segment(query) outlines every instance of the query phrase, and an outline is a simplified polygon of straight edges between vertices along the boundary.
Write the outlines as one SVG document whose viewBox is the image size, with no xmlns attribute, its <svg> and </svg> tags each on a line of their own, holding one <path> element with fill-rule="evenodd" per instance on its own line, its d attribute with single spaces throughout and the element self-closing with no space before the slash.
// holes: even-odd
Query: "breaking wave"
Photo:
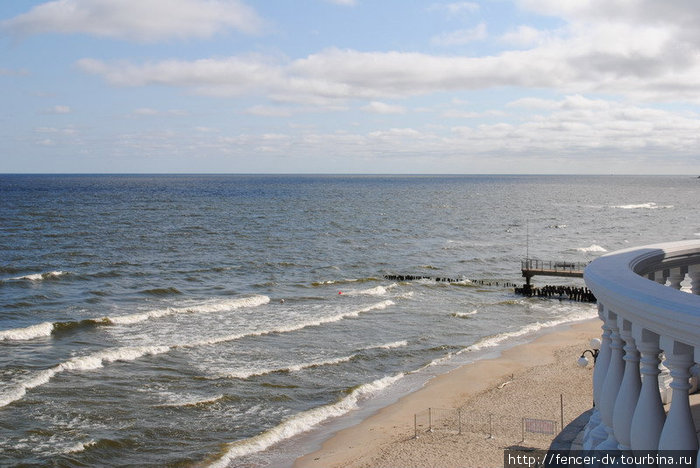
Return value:
<svg viewBox="0 0 700 468">
<path fill-rule="evenodd" d="M 185 398 L 179 401 L 157 405 L 160 407 L 193 407 L 202 406 L 214 403 L 226 397 L 222 394 L 219 394 L 212 397 L 206 398 Z"/>
<path fill-rule="evenodd" d="M 587 253 L 590 252 L 607 252 L 607 250 L 599 245 L 593 244 L 591 246 L 587 247 L 576 248 L 576 251 Z"/>
<path fill-rule="evenodd" d="M 407 340 L 400 340 L 402 341 L 397 341 L 393 342 L 365 348 L 365 349 L 369 350 L 370 349 L 391 349 L 400 347 L 404 347 L 408 344 Z"/>
<path fill-rule="evenodd" d="M 41 337 L 50 336 L 54 328 L 54 324 L 51 322 L 44 322 L 42 323 L 23 328 L 19 328 L 0 331 L 0 341 L 13 340 L 29 340 Z"/>
<path fill-rule="evenodd" d="M 285 333 L 300 330 L 308 327 L 317 326 L 342 320 L 348 318 L 356 317 L 363 313 L 369 312 L 373 310 L 380 310 L 395 304 L 390 300 L 386 300 L 381 302 L 353 311 L 306 321 L 299 322 L 295 324 L 287 325 L 260 331 L 248 332 L 206 339 L 188 344 L 179 345 L 179 347 L 187 348 L 199 346 L 212 345 L 224 342 L 232 341 L 248 337 L 261 336 L 278 333 Z"/>
<path fill-rule="evenodd" d="M 469 318 L 474 315 L 478 313 L 478 309 L 475 309 L 469 312 L 455 312 L 451 314 L 453 317 L 458 318 Z"/>
<path fill-rule="evenodd" d="M 654 202 L 646 202 L 648 203 L 634 204 L 620 205 L 612 206 L 612 208 L 625 209 L 662 209 L 673 208 L 673 205 L 658 205 Z"/>
<path fill-rule="evenodd" d="M 208 313 L 224 311 L 230 311 L 242 308 L 255 307 L 269 303 L 271 299 L 267 296 L 259 295 L 249 297 L 223 300 L 217 300 L 208 302 L 194 306 L 180 307 L 177 308 L 173 307 L 162 309 L 158 309 L 145 312 L 116 316 L 103 317 L 112 324 L 117 324 L 119 325 L 136 323 L 152 319 L 180 313 Z"/>
<path fill-rule="evenodd" d="M 38 372 L 33 376 L 18 383 L 0 394 L 0 408 L 24 397 L 28 390 L 46 384 L 56 375 L 65 371 L 79 371 L 99 369 L 107 363 L 118 361 L 132 361 L 147 355 L 154 355 L 164 353 L 170 350 L 170 346 L 141 346 L 137 347 L 124 347 L 108 349 L 84 356 L 74 357 L 53 367 Z"/>
<path fill-rule="evenodd" d="M 212 467 L 225 467 L 237 458 L 262 451 L 279 442 L 309 430 L 320 423 L 334 417 L 341 416 L 358 407 L 359 402 L 370 397 L 400 380 L 406 374 L 400 373 L 393 376 L 388 376 L 360 386 L 351 391 L 348 395 L 335 403 L 311 409 L 297 414 L 285 420 L 278 425 L 251 438 L 238 441 L 229 444 L 224 454 L 210 466 Z"/>
<path fill-rule="evenodd" d="M 488 337 L 482 339 L 462 350 L 458 354 L 468 351 L 477 351 L 497 346 L 510 339 L 537 332 L 543 329 L 553 327 L 567 323 L 590 319 L 597 317 L 597 311 L 590 310 L 590 311 L 578 313 L 572 316 L 566 317 L 544 322 L 536 322 L 525 326 L 517 330 L 509 332 L 502 333 Z"/>
<path fill-rule="evenodd" d="M 343 295 L 351 296 L 368 295 L 373 296 L 377 296 L 386 295 L 387 291 L 396 287 L 398 285 L 395 283 L 387 286 L 377 286 L 373 288 L 359 290 L 355 290 L 341 291 Z"/>
<path fill-rule="evenodd" d="M 8 280 L 14 280 L 19 281 L 23 280 L 32 281 L 40 281 L 50 279 L 55 279 L 68 274 L 67 272 L 63 271 L 49 271 L 51 272 L 40 273 L 27 275 L 11 278 Z"/>
<path fill-rule="evenodd" d="M 221 377 L 227 377 L 241 379 L 246 379 L 251 377 L 264 375 L 272 373 L 283 372 L 296 372 L 301 370 L 343 363 L 352 360 L 356 355 L 348 356 L 319 361 L 314 361 L 306 363 L 302 363 L 285 367 L 264 369 L 253 369 L 238 371 L 227 374 Z"/>
<path fill-rule="evenodd" d="M 108 316 L 78 321 L 54 322 L 46 322 L 26 327 L 0 331 L 0 341 L 8 341 L 13 340 L 17 341 L 26 340 L 49 336 L 56 332 L 65 331 L 79 328 L 106 325 L 128 325 L 179 313 L 202 313 L 234 310 L 246 307 L 255 307 L 269 303 L 270 297 L 257 295 L 250 297 L 219 301 L 214 301 L 194 306 L 175 308 L 158 309 L 145 312 L 116 316 Z"/>
<path fill-rule="evenodd" d="M 379 281 L 379 278 L 371 277 L 366 277 L 368 278 L 350 279 L 331 280 L 321 281 L 312 282 L 312 286 L 320 286 L 336 284 L 360 283 L 374 281 Z"/>
</svg>

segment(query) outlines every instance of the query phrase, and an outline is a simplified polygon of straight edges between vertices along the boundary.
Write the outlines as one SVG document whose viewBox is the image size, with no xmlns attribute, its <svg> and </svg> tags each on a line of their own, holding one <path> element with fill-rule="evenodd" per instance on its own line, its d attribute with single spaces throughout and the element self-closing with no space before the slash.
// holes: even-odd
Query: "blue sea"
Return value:
<svg viewBox="0 0 700 468">
<path fill-rule="evenodd" d="M 221 175 L 1 175 L 0 180 L 0 465 L 98 466 L 111 465 L 228 466 L 287 466 L 340 426 L 424 384 L 430 377 L 556 326 L 596 316 L 596 305 L 516 296 L 508 283 L 520 283 L 520 260 L 526 256 L 548 260 L 586 262 L 606 252 L 631 246 L 700 237 L 700 182 L 693 176 L 412 176 Z M 400 281 L 384 279 L 388 275 L 417 275 L 428 279 Z M 558 281 L 535 278 L 535 283 Z"/>
</svg>

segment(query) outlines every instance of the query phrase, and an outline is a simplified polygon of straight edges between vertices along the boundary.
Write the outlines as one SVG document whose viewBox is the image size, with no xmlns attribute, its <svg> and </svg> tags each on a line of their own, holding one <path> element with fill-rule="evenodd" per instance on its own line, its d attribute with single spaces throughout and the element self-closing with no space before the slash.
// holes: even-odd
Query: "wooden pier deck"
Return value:
<svg viewBox="0 0 700 468">
<path fill-rule="evenodd" d="M 557 261 L 545 261 L 533 259 L 526 259 L 521 261 L 521 266 L 522 276 L 526 279 L 526 283 L 530 286 L 531 278 L 537 275 L 544 276 L 573 277 L 583 278 L 583 272 L 588 263 L 577 262 Z"/>
</svg>

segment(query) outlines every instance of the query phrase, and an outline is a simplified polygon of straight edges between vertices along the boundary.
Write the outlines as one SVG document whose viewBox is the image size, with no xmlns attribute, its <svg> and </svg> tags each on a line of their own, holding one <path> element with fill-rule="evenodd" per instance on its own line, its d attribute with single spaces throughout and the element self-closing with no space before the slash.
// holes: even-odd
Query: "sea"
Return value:
<svg viewBox="0 0 700 468">
<path fill-rule="evenodd" d="M 481 175 L 477 176 L 329 175 L 0 175 L 0 466 L 290 466 L 296 457 L 313 451 L 326 437 L 461 364 L 484 358 L 555 327 L 597 316 L 595 304 L 517 296 L 511 284 L 522 284 L 520 261 L 525 258 L 585 263 L 607 252 L 639 245 L 700 237 L 700 181 L 694 176 L 625 176 Z M 584 285 L 581 280 L 534 277 L 536 283 Z M 410 280 L 386 279 L 400 274 L 422 277 Z"/>
</svg>

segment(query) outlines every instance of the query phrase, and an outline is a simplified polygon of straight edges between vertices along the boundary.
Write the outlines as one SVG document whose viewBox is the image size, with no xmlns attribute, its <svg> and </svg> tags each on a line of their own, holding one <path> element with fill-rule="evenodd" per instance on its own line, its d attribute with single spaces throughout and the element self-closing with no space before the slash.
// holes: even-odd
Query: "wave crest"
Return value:
<svg viewBox="0 0 700 468">
<path fill-rule="evenodd" d="M 654 202 L 647 202 L 647 203 L 619 205 L 612 206 L 612 208 L 625 209 L 666 209 L 673 208 L 673 205 L 658 205 Z"/>
<path fill-rule="evenodd" d="M 28 326 L 28 327 L 12 329 L 0 331 L 0 341 L 17 340 L 29 340 L 41 337 L 50 336 L 54 329 L 54 324 L 51 322 L 44 322 L 39 324 Z"/>
<path fill-rule="evenodd" d="M 22 281 L 20 280 L 36 281 L 40 281 L 48 279 L 55 279 L 67 274 L 67 272 L 58 270 L 60 271 L 53 271 L 41 273 L 33 274 L 26 275 L 12 278 L 9 280 L 15 280 Z"/>
<path fill-rule="evenodd" d="M 343 363 L 351 360 L 357 355 L 352 355 L 331 359 L 297 364 L 279 368 L 257 369 L 253 369 L 231 372 L 221 377 L 225 377 L 241 379 L 245 379 L 256 376 L 260 376 L 280 372 L 297 372 L 301 370 L 315 368 Z"/>
<path fill-rule="evenodd" d="M 401 373 L 393 376 L 388 376 L 359 386 L 353 390 L 345 397 L 335 403 L 311 409 L 297 414 L 285 420 L 275 427 L 263 432 L 256 436 L 229 444 L 224 454 L 210 466 L 220 468 L 228 466 L 230 462 L 237 458 L 264 450 L 281 441 L 307 431 L 326 420 L 343 415 L 356 408 L 361 400 L 366 399 L 393 384 L 402 378 L 405 374 Z"/>
<path fill-rule="evenodd" d="M 599 245 L 593 244 L 587 247 L 576 248 L 576 251 L 587 253 L 594 252 L 607 252 L 607 250 L 601 246 Z"/>
<path fill-rule="evenodd" d="M 93 370 L 104 366 L 104 364 L 119 361 L 132 361 L 147 355 L 154 355 L 164 353 L 172 348 L 168 346 L 140 346 L 136 347 L 124 347 L 108 349 L 91 354 L 72 358 L 53 367 L 38 372 L 33 376 L 17 384 L 12 388 L 0 394 L 0 407 L 3 407 L 11 403 L 24 397 L 28 390 L 46 384 L 56 375 L 65 371 L 76 371 Z"/>
</svg>

